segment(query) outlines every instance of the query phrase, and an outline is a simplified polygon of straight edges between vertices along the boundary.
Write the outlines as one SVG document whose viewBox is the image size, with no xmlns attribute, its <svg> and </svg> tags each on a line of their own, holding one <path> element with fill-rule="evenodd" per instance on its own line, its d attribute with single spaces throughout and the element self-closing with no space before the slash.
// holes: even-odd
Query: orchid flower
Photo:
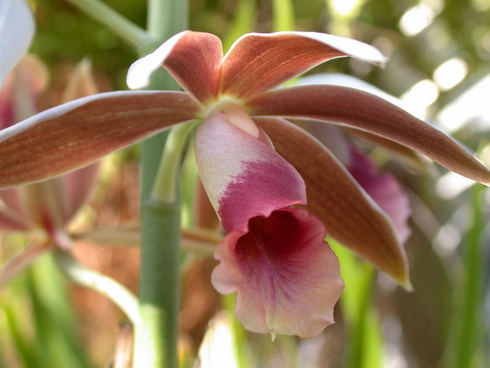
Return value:
<svg viewBox="0 0 490 368">
<path fill-rule="evenodd" d="M 71 247 L 72 242 L 66 231 L 66 226 L 73 216 L 86 201 L 94 186 L 98 172 L 98 164 L 96 163 L 79 170 L 52 179 L 15 188 L 0 190 L 0 230 L 29 233 L 40 229 L 46 238 L 38 242 L 9 261 L 0 274 L 0 284 L 2 284 L 19 271 L 39 255 L 55 245 L 65 249 Z M 0 92 L 0 128 L 7 129 L 15 123 L 32 115 L 39 111 L 38 101 L 47 84 L 48 76 L 46 67 L 33 55 L 26 55 L 7 77 L 6 81 Z M 94 93 L 96 92 L 88 63 L 83 61 L 72 75 L 63 98 L 64 101 Z"/>
<path fill-rule="evenodd" d="M 287 334 L 309 337 L 319 334 L 333 319 L 333 308 L 343 288 L 337 259 L 323 239 L 326 234 L 362 256 L 405 286 L 409 287 L 407 260 L 392 220 L 365 192 L 327 148 L 309 134 L 284 118 L 306 119 L 343 125 L 370 132 L 414 149 L 453 171 L 490 185 L 490 172 L 451 138 L 401 109 L 376 96 L 354 89 L 336 86 L 306 86 L 272 90 L 281 84 L 327 60 L 348 56 L 376 64 L 384 64 L 385 58 L 375 48 L 357 41 L 325 34 L 302 32 L 284 32 L 269 34 L 248 34 L 238 39 L 223 58 L 221 41 L 213 34 L 185 31 L 171 38 L 153 53 L 139 60 L 129 69 L 128 84 L 132 87 L 144 87 L 152 71 L 162 64 L 186 91 L 134 91 L 106 93 L 77 100 L 46 111 L 0 132 L 0 186 L 7 187 L 46 179 L 86 165 L 105 155 L 177 124 L 197 120 L 202 121 L 196 133 L 196 156 L 202 182 L 227 234 L 217 246 L 216 255 L 220 263 L 212 275 L 213 284 L 222 293 L 237 292 L 236 313 L 245 328 L 259 333 Z"/>
</svg>

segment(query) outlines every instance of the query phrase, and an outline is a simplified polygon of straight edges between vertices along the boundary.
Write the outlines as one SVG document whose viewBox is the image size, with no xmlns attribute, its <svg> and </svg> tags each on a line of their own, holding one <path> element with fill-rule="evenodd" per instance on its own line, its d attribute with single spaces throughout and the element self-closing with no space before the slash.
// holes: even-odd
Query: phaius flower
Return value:
<svg viewBox="0 0 490 368">
<path fill-rule="evenodd" d="M 248 34 L 240 38 L 223 58 L 220 39 L 211 34 L 187 31 L 174 36 L 153 53 L 137 61 L 129 71 L 128 84 L 138 87 L 145 85 L 152 70 L 163 64 L 186 91 L 139 91 L 106 93 L 68 103 L 42 113 L 0 133 L 0 186 L 12 186 L 45 179 L 85 165 L 107 154 L 174 125 L 197 119 L 201 122 L 196 134 L 196 156 L 202 182 L 227 234 L 216 247 L 216 256 L 220 262 L 213 274 L 213 284 L 222 293 L 237 292 L 236 315 L 247 329 L 260 333 L 291 334 L 306 337 L 317 335 L 333 320 L 333 308 L 343 288 L 337 259 L 324 240 L 326 234 L 353 250 L 404 285 L 409 286 L 406 258 L 392 220 L 366 193 L 332 154 L 318 141 L 305 131 L 282 118 L 308 119 L 349 126 L 375 134 L 408 146 L 460 174 L 484 183 L 490 183 L 490 172 L 453 140 L 424 122 L 376 96 L 354 89 L 336 86 L 306 86 L 272 90 L 284 82 L 332 58 L 347 56 L 381 65 L 385 58 L 374 48 L 357 41 L 320 33 L 288 32 L 269 34 Z"/>
<path fill-rule="evenodd" d="M 15 188 L 0 190 L 0 231 L 32 233 L 40 233 L 44 236 L 28 248 L 9 261 L 0 272 L 0 284 L 4 283 L 40 254 L 56 246 L 66 249 L 71 246 L 72 242 L 66 231 L 66 226 L 80 208 L 86 201 L 94 186 L 98 172 L 98 163 L 91 165 L 56 178 Z M 11 72 L 7 77 L 4 86 L 0 90 L 0 129 L 6 130 L 21 120 L 39 112 L 39 98 L 47 85 L 48 75 L 46 67 L 33 55 L 26 55 Z M 96 93 L 88 62 L 82 62 L 75 70 L 71 76 L 63 97 L 64 101 Z"/>
</svg>

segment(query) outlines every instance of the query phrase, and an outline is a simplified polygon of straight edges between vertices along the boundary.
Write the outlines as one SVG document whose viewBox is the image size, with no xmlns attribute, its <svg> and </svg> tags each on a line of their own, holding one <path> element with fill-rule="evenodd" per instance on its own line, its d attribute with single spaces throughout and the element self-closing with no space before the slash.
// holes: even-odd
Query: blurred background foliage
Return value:
<svg viewBox="0 0 490 368">
<path fill-rule="evenodd" d="M 181 319 L 181 359 L 183 367 L 192 367 L 200 350 L 201 367 L 293 367 L 482 368 L 490 366 L 488 268 L 488 225 L 490 196 L 488 190 L 447 174 L 441 168 L 428 164 L 426 174 L 408 169 L 383 151 L 375 149 L 371 151 L 384 170 L 395 173 L 410 195 L 413 214 L 411 222 L 413 233 L 406 245 L 415 292 L 407 293 L 341 248 L 335 246 L 341 261 L 346 290 L 337 313 L 337 323 L 317 338 L 303 341 L 281 336 L 272 344 L 269 337 L 245 333 L 231 315 L 233 300 L 221 300 L 209 285 L 209 274 L 214 262 L 186 251 Z M 314 69 L 313 73 L 326 72 L 346 73 L 362 79 L 402 99 L 410 110 L 447 131 L 467 145 L 489 164 L 490 88 L 490 0 L 190 0 L 189 29 L 215 33 L 222 39 L 226 50 L 244 32 L 285 30 L 320 31 L 356 38 L 375 45 L 390 58 L 384 70 L 348 59 L 338 59 Z M 120 345 L 122 314 L 109 302 L 94 292 L 67 285 L 47 259 L 42 259 L 27 273 L 0 291 L 0 367 L 110 367 L 114 353 Z M 100 90 L 124 89 L 127 69 L 137 56 L 134 50 L 102 26 L 63 0 L 30 0 L 37 21 L 37 33 L 31 49 L 51 68 L 52 88 L 43 101 L 43 107 L 52 105 L 64 84 L 68 71 L 84 57 L 91 58 Z M 138 172 L 132 149 L 109 159 L 99 187 L 90 206 L 83 213 L 83 226 L 116 225 L 138 218 Z M 80 242 L 74 250 L 82 262 L 117 279 L 135 291 L 138 265 L 137 248 Z M 143 28 L 146 20 L 146 2 L 141 0 L 104 0 L 107 4 Z M 0 257 L 4 260 L 22 246 L 22 240 L 5 235 L 1 237 Z"/>
</svg>

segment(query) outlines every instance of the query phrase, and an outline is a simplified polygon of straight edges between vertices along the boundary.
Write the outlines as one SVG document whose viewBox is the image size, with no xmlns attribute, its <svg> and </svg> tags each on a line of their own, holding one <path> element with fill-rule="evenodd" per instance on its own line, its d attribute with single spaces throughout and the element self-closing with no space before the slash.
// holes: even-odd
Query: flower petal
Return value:
<svg viewBox="0 0 490 368">
<path fill-rule="evenodd" d="M 38 103 L 40 94 L 44 91 L 48 81 L 48 72 L 46 67 L 36 56 L 27 54 L 16 66 L 7 77 L 3 86 L 0 90 L 0 129 L 3 129 L 31 116 L 39 111 Z"/>
<path fill-rule="evenodd" d="M 282 119 L 274 118 L 255 118 L 256 123 L 264 129 L 274 142 L 276 150 L 296 168 L 306 183 L 308 202 L 307 209 L 320 218 L 324 224 L 329 235 L 344 245 L 369 261 L 405 286 L 409 287 L 408 274 L 408 266 L 405 253 L 394 230 L 394 225 L 388 217 L 360 187 L 341 164 L 337 160 L 321 143 L 298 127 Z"/>
<path fill-rule="evenodd" d="M 328 149 L 349 172 L 366 193 L 373 199 L 386 214 L 390 216 L 394 224 L 401 242 L 403 244 L 411 232 L 407 222 L 411 212 L 407 196 L 398 183 L 393 175 L 383 175 L 378 173 L 377 165 L 369 157 L 348 141 L 340 130 L 334 125 L 321 123 L 313 121 L 301 121 L 299 125 L 312 135 Z M 393 145 L 396 142 L 390 141 Z M 405 148 L 405 146 L 398 146 Z"/>
<path fill-rule="evenodd" d="M 99 172 L 99 163 L 97 162 L 83 168 L 70 172 L 62 177 L 63 185 L 69 205 L 68 211 L 65 214 L 63 221 L 65 225 L 87 200 L 95 186 Z M 97 87 L 92 72 L 91 64 L 88 59 L 83 59 L 76 67 L 71 74 L 63 94 L 63 102 L 72 100 L 95 94 L 97 93 Z"/>
<path fill-rule="evenodd" d="M 225 294 L 237 291 L 236 316 L 246 329 L 259 333 L 294 335 L 304 338 L 313 337 L 321 333 L 324 328 L 333 322 L 333 308 L 343 289 L 343 283 L 339 276 L 339 266 L 337 258 L 324 241 L 325 231 L 320 221 L 303 209 L 289 208 L 273 212 L 269 217 L 257 216 L 250 220 L 248 232 L 232 231 L 217 247 L 216 256 L 221 262 L 212 273 L 212 281 L 217 290 Z"/>
<path fill-rule="evenodd" d="M 35 260 L 41 255 L 51 249 L 53 248 L 49 241 L 44 243 L 36 243 L 31 245 L 25 249 L 22 250 L 5 262 L 0 270 L 0 288 L 8 283 L 16 276 L 31 264 Z"/>
<path fill-rule="evenodd" d="M 17 189 L 20 191 L 24 209 L 28 218 L 36 225 L 50 235 L 55 234 L 58 229 L 63 229 L 68 217 L 69 204 L 62 178 L 59 177 L 41 182 L 23 186 Z"/>
<path fill-rule="evenodd" d="M 23 217 L 17 213 L 9 209 L 0 206 L 0 229 L 4 231 L 26 231 L 30 230 L 33 226 L 33 224 L 31 224 Z"/>
<path fill-rule="evenodd" d="M 15 188 L 6 189 L 0 190 L 0 204 L 2 201 L 4 205 L 14 212 L 22 216 L 26 216 L 22 204 L 21 200 L 19 197 L 19 191 Z"/>
<path fill-rule="evenodd" d="M 59 175 L 86 165 L 112 152 L 123 148 L 148 136 L 178 123 L 194 119 L 199 111 L 198 106 L 189 95 L 181 92 L 111 92 L 82 98 L 45 111 L 11 127 L 0 131 L 0 183 L 0 187 L 7 187 L 42 180 Z"/>
<path fill-rule="evenodd" d="M 269 216 L 276 209 L 306 202 L 306 194 L 303 180 L 292 166 L 278 154 L 274 150 L 266 139 L 248 134 L 230 121 L 229 117 L 222 112 L 218 112 L 202 123 L 197 132 L 195 146 L 197 162 L 201 179 L 212 204 L 219 216 L 226 232 L 237 230 L 246 231 L 249 218 L 260 215 Z"/>
<path fill-rule="evenodd" d="M 426 117 L 418 115 L 416 111 L 403 101 L 364 81 L 358 78 L 346 74 L 330 73 L 321 73 L 305 76 L 294 82 L 294 86 L 319 85 L 336 85 L 358 89 L 378 96 L 399 107 L 405 110 L 418 118 L 423 120 Z M 399 144 L 395 142 L 367 132 L 349 128 L 344 129 L 351 134 L 362 138 L 385 148 L 392 152 L 419 171 L 427 172 L 427 162 L 422 159 L 417 153 L 405 146 Z M 318 137 L 315 131 L 314 137 Z"/>
<path fill-rule="evenodd" d="M 252 116 L 269 115 L 310 119 L 347 125 L 376 134 L 395 141 L 413 149 L 423 154 L 454 172 L 490 186 L 490 171 L 450 137 L 428 124 L 414 117 L 405 111 L 374 95 L 351 88 L 336 86 L 305 86 L 292 88 L 266 93 L 255 97 L 247 102 Z"/>
<path fill-rule="evenodd" d="M 223 55 L 221 41 L 217 36 L 208 33 L 187 31 L 180 39 L 166 59 L 163 65 L 173 76 L 182 87 L 202 103 L 217 97 L 218 92 L 219 72 Z"/>
<path fill-rule="evenodd" d="M 200 32 L 184 31 L 172 37 L 152 53 L 136 61 L 129 69 L 127 83 L 131 89 L 146 87 L 149 83 L 149 77 L 153 71 L 162 65 L 170 72 L 181 86 L 200 101 L 204 102 L 217 96 L 219 72 L 222 56 L 222 45 L 220 39 L 212 34 Z"/>
<path fill-rule="evenodd" d="M 21 58 L 27 50 L 33 37 L 35 25 L 32 13 L 28 5 L 22 0 L 2 0 L 0 3 L 0 85 L 1 87 L 7 75 Z"/>
<path fill-rule="evenodd" d="M 270 34 L 250 33 L 239 38 L 231 48 L 223 60 L 221 93 L 244 99 L 275 87 L 288 80 L 307 71 L 317 65 L 332 58 L 350 56 L 365 61 L 378 64 L 384 63 L 385 58 L 376 48 L 356 40 L 327 34 L 311 32 L 280 32 Z"/>
<path fill-rule="evenodd" d="M 349 172 L 360 185 L 392 220 L 394 224 L 401 243 L 405 242 L 411 232 L 408 223 L 408 219 L 411 213 L 407 194 L 403 191 L 393 175 L 386 174 L 382 175 L 377 173 L 377 168 L 375 163 L 366 155 L 354 147 L 351 147 L 350 153 L 351 153 L 350 165 L 348 167 Z"/>
<path fill-rule="evenodd" d="M 352 128 L 346 128 L 343 130 L 350 135 L 363 141 L 367 142 L 372 145 L 376 145 L 377 147 L 381 147 L 388 151 L 395 156 L 394 158 L 398 159 L 404 163 L 409 165 L 414 169 L 420 172 L 427 173 L 429 172 L 429 161 L 410 148 L 396 142 L 368 132 Z"/>
<path fill-rule="evenodd" d="M 65 88 L 63 92 L 62 103 L 95 94 L 98 92 L 97 88 L 92 71 L 91 62 L 87 59 L 83 59 L 75 68 L 71 73 L 69 79 Z"/>
<path fill-rule="evenodd" d="M 139 89 L 147 87 L 150 83 L 150 78 L 152 73 L 159 68 L 172 51 L 175 46 L 179 41 L 188 31 L 184 31 L 177 34 L 170 38 L 154 51 L 153 52 L 134 62 L 130 67 L 128 71 L 126 82 L 130 89 Z"/>
</svg>

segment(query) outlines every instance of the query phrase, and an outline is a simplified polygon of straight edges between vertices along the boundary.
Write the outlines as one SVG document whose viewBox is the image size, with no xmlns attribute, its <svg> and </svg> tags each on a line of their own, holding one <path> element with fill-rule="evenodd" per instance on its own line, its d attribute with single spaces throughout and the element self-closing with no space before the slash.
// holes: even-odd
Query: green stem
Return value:
<svg viewBox="0 0 490 368">
<path fill-rule="evenodd" d="M 294 31 L 294 14 L 293 5 L 291 0 L 273 0 L 273 28 L 274 32 L 285 31 Z"/>
<path fill-rule="evenodd" d="M 180 259 L 180 224 L 181 210 L 180 199 L 176 193 L 174 202 L 153 201 L 152 193 L 160 165 L 160 161 L 167 134 L 163 133 L 153 137 L 143 142 L 141 152 L 142 187 L 141 200 L 141 261 L 139 291 L 141 323 L 135 331 L 135 349 L 133 363 L 133 367 L 158 368 L 177 368 L 178 315 L 179 311 L 180 287 L 179 271 Z M 173 35 L 185 29 L 187 25 L 187 0 L 149 0 L 148 19 L 148 31 L 155 43 L 151 48 L 155 48 Z M 162 70 L 153 74 L 149 89 L 177 89 L 178 85 Z M 139 49 L 141 53 L 152 51 Z"/>
<path fill-rule="evenodd" d="M 461 311 L 458 315 L 459 324 L 456 337 L 456 344 L 453 357 L 454 367 L 459 368 L 468 368 L 480 366 L 478 359 L 482 357 L 478 354 L 482 335 L 481 323 L 484 319 L 483 307 L 484 285 L 484 249 L 482 241 L 482 232 L 484 230 L 481 205 L 484 201 L 483 196 L 485 187 L 479 184 L 475 184 L 472 190 L 472 210 L 473 220 L 462 255 L 464 272 L 464 278 L 461 298 L 459 300 L 462 302 Z"/>
<path fill-rule="evenodd" d="M 125 314 L 132 323 L 136 326 L 140 320 L 137 299 L 129 290 L 111 278 L 83 266 L 69 253 L 56 248 L 53 252 L 53 257 L 60 268 L 66 275 L 69 279 L 78 284 L 96 291 L 106 296 L 116 304 Z"/>
<path fill-rule="evenodd" d="M 177 196 L 178 190 L 177 185 L 180 172 L 181 163 L 187 139 L 195 124 L 188 123 L 176 126 L 169 133 L 158 170 L 154 183 L 151 197 L 155 202 L 172 203 L 177 202 Z"/>
<path fill-rule="evenodd" d="M 73 5 L 114 32 L 117 35 L 126 42 L 136 48 L 141 48 L 150 41 L 150 36 L 147 32 L 125 18 L 108 6 L 98 0 L 65 0 Z"/>
<path fill-rule="evenodd" d="M 349 347 L 345 367 L 360 368 L 365 367 L 368 360 L 368 351 L 366 335 L 366 329 L 369 328 L 369 323 L 370 313 L 372 312 L 373 286 L 375 278 L 375 273 L 372 267 L 365 265 L 358 265 L 364 269 L 359 273 L 362 273 L 362 282 L 359 282 L 358 288 L 359 287 L 356 306 L 357 309 L 355 319 L 351 319 L 349 322 Z"/>
</svg>

